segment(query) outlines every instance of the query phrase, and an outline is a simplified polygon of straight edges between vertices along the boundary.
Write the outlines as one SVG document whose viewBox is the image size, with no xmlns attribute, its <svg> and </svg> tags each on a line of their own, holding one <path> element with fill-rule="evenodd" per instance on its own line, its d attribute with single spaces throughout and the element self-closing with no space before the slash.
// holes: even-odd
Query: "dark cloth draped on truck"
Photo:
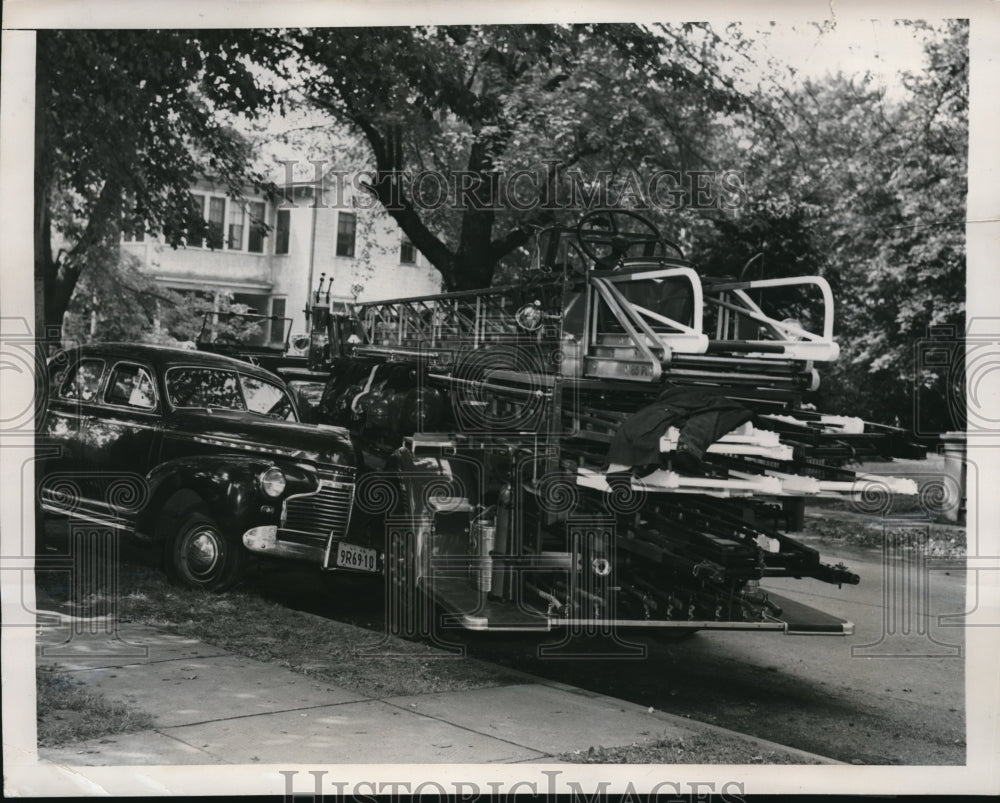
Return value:
<svg viewBox="0 0 1000 803">
<path fill-rule="evenodd" d="M 678 452 L 687 454 L 699 461 L 712 443 L 753 417 L 753 412 L 741 404 L 726 397 L 723 392 L 708 388 L 690 388 L 670 386 L 659 395 L 656 402 L 641 409 L 625 421 L 615 434 L 607 455 L 609 463 L 633 466 L 656 464 L 660 461 L 660 438 L 671 425 L 679 429 Z"/>
</svg>

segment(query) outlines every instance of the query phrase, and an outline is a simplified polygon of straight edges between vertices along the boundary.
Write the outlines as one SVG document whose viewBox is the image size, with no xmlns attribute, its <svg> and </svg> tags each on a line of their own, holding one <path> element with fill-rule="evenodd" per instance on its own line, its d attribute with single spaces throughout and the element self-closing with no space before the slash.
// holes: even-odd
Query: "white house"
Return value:
<svg viewBox="0 0 1000 803">
<path fill-rule="evenodd" d="M 324 297 L 329 290 L 331 299 L 365 301 L 442 292 L 441 276 L 409 242 L 392 219 L 371 199 L 353 190 L 351 182 L 331 183 L 325 178 L 286 183 L 286 197 L 277 203 L 253 194 L 240 202 L 226 196 L 225 188 L 203 181 L 191 189 L 209 225 L 209 238 L 174 249 L 155 238 L 125 235 L 122 249 L 138 258 L 143 267 L 159 284 L 180 291 L 232 294 L 233 300 L 263 314 L 293 318 L 291 332 L 306 332 L 304 311 L 310 294 L 325 275 Z"/>
</svg>

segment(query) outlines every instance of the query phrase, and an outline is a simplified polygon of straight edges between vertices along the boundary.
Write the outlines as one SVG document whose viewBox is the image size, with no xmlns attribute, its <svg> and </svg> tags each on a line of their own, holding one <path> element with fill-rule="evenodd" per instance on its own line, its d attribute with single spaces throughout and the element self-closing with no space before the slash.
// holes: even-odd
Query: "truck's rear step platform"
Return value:
<svg viewBox="0 0 1000 803">
<path fill-rule="evenodd" d="M 443 626 L 478 631 L 549 631 L 567 627 L 577 628 L 589 632 L 620 628 L 743 630 L 768 630 L 793 635 L 851 635 L 855 629 L 852 623 L 768 591 L 768 598 L 782 610 L 780 614 L 768 614 L 763 621 L 666 620 L 567 618 L 525 609 L 511 602 L 491 598 L 471 586 L 467 578 L 435 578 L 428 586 L 430 597 L 444 612 Z"/>
<path fill-rule="evenodd" d="M 781 609 L 781 614 L 775 617 L 785 624 L 785 633 L 791 635 L 851 635 L 854 631 L 854 624 L 833 615 L 820 611 L 802 603 L 795 601 L 769 591 L 768 598 Z"/>
</svg>

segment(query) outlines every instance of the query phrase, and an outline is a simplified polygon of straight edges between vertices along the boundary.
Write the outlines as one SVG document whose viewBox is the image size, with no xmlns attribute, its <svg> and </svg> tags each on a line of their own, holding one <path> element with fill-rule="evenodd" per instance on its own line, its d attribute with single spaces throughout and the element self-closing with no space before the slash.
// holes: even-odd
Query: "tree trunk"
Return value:
<svg viewBox="0 0 1000 803">
<path fill-rule="evenodd" d="M 497 260 L 492 251 L 491 240 L 495 216 L 495 212 L 490 209 L 468 209 L 463 212 L 459 245 L 455 259 L 455 290 L 477 289 L 490 286 L 496 266 Z"/>
<path fill-rule="evenodd" d="M 373 124 L 359 118 L 358 123 L 372 148 L 377 168 L 377 177 L 371 188 L 385 209 L 415 246 L 441 275 L 448 291 L 489 288 L 499 258 L 491 239 L 496 211 L 488 207 L 488 199 L 476 198 L 486 203 L 473 202 L 463 211 L 458 248 L 453 251 L 427 227 L 410 198 L 406 197 L 402 187 L 394 183 L 403 168 L 402 134 L 398 127 L 382 132 Z M 467 170 L 479 179 L 481 187 L 486 185 L 486 173 L 491 166 L 483 145 L 478 143 L 472 147 Z"/>
<path fill-rule="evenodd" d="M 51 97 L 50 78 L 45 51 L 45 33 L 38 35 L 36 58 L 36 79 L 34 153 L 34 198 L 33 221 L 34 281 L 35 298 L 34 313 L 34 330 L 39 356 L 44 360 L 48 355 L 50 343 L 60 340 L 62 317 L 52 305 L 51 283 L 56 271 L 51 242 L 51 218 L 49 206 L 53 169 L 48 120 L 48 110 Z"/>
</svg>

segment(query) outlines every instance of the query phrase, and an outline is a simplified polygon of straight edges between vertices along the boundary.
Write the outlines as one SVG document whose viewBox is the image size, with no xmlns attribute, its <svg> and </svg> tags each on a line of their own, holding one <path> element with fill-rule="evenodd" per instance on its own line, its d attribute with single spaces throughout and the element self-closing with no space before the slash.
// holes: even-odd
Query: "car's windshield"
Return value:
<svg viewBox="0 0 1000 803">
<path fill-rule="evenodd" d="M 296 421 L 293 404 L 285 390 L 277 384 L 232 370 L 198 367 L 175 367 L 168 370 L 165 377 L 168 399 L 174 408 L 211 408 L 243 411 L 285 420 Z"/>
</svg>

